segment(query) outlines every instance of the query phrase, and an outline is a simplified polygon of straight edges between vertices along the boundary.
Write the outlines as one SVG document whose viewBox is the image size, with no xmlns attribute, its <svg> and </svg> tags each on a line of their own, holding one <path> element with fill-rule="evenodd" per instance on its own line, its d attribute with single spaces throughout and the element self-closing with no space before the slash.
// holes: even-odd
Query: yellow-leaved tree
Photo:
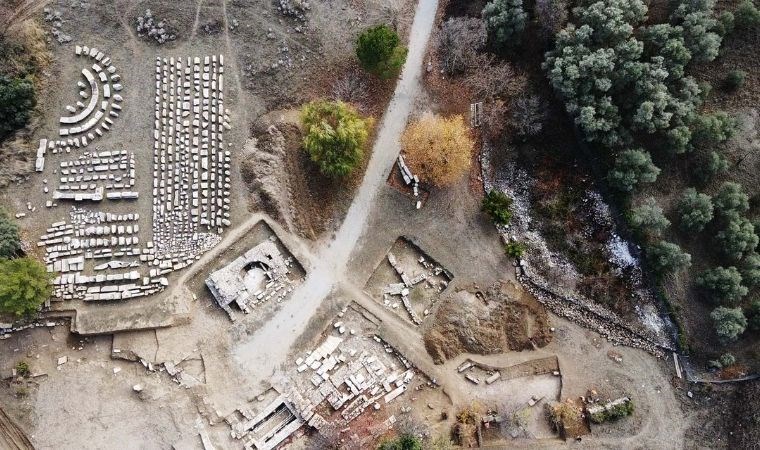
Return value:
<svg viewBox="0 0 760 450">
<path fill-rule="evenodd" d="M 405 159 L 414 174 L 418 176 L 422 181 L 440 187 L 448 185 L 460 179 L 470 168 L 474 143 L 469 130 L 461 115 L 447 117 L 431 114 L 426 114 L 408 125 L 401 138 L 402 149 L 405 155 Z"/>
</svg>

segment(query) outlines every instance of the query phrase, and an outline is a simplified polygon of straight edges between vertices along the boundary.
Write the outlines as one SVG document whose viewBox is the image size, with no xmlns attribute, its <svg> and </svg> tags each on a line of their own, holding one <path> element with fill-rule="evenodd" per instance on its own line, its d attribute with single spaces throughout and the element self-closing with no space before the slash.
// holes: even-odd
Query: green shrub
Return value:
<svg viewBox="0 0 760 450">
<path fill-rule="evenodd" d="M 383 24 L 368 29 L 361 33 L 357 40 L 356 49 L 357 58 L 364 69 L 374 74 L 383 78 L 391 78 L 397 76 L 403 66 L 406 58 L 407 52 L 406 48 L 400 45 L 400 39 L 397 33 L 388 26 Z"/>
<path fill-rule="evenodd" d="M 655 271 L 659 273 L 672 273 L 687 268 L 691 265 L 691 255 L 682 251 L 680 247 L 676 244 L 664 241 L 660 241 L 651 245 L 647 249 L 647 254 L 650 264 Z"/>
<path fill-rule="evenodd" d="M 505 225 L 509 223 L 512 217 L 511 207 L 512 203 L 512 199 L 503 192 L 493 188 L 484 198 L 482 204 L 482 210 L 488 214 L 496 224 Z"/>
<path fill-rule="evenodd" d="M 760 299 L 756 298 L 749 302 L 749 304 L 746 310 L 746 315 L 748 322 L 748 327 L 753 331 L 760 331 Z"/>
<path fill-rule="evenodd" d="M 52 292 L 50 282 L 50 277 L 44 265 L 31 258 L 20 258 L 11 260 L 0 260 L 0 312 L 8 313 L 19 317 L 36 313 L 40 307 L 50 296 Z"/>
<path fill-rule="evenodd" d="M 638 149 L 633 150 L 626 150 L 620 153 L 616 159 L 613 167 L 608 174 L 608 180 L 612 186 L 624 192 L 631 192 L 639 183 L 651 183 L 655 181 L 661 170 L 652 163 L 650 154 L 644 150 Z"/>
<path fill-rule="evenodd" d="M 733 182 L 724 182 L 719 189 L 713 199 L 713 203 L 717 212 L 726 217 L 734 217 L 749 210 L 749 198 L 740 184 Z"/>
<path fill-rule="evenodd" d="M 388 440 L 381 443 L 377 448 L 379 450 L 422 450 L 422 443 L 420 439 L 410 434 L 405 433 L 392 440 Z"/>
<path fill-rule="evenodd" d="M 711 197 L 703 193 L 699 193 L 693 188 L 687 188 L 682 195 L 677 207 L 680 218 L 680 224 L 683 229 L 690 232 L 700 232 L 713 218 L 713 206 Z"/>
<path fill-rule="evenodd" d="M 698 143 L 705 144 L 712 144 L 724 142 L 731 138 L 735 133 L 738 128 L 738 121 L 723 111 L 719 111 L 712 114 L 703 114 L 696 116 L 694 123 L 693 140 Z"/>
<path fill-rule="evenodd" d="M 319 167 L 322 173 L 331 177 L 342 177 L 351 173 L 359 164 L 363 158 L 363 148 L 368 136 L 371 119 L 363 119 L 351 105 L 338 101 L 316 101 L 307 104 L 302 108 L 301 119 L 305 132 L 304 147 L 312 159 Z"/>
<path fill-rule="evenodd" d="M 760 12 L 751 0 L 744 0 L 737 8 L 734 15 L 736 28 L 748 30 L 755 28 L 760 24 Z"/>
<path fill-rule="evenodd" d="M 742 276 L 735 267 L 731 266 L 726 268 L 722 267 L 716 267 L 702 272 L 697 279 L 697 285 L 707 291 L 712 297 L 714 303 L 735 305 L 738 301 L 748 293 L 748 289 L 742 285 Z"/>
<path fill-rule="evenodd" d="M 16 256 L 20 249 L 20 239 L 17 225 L 4 211 L 0 211 L 0 258 L 10 258 Z"/>
<path fill-rule="evenodd" d="M 752 252 L 745 257 L 741 270 L 743 279 L 748 286 L 753 287 L 760 285 L 760 254 Z"/>
<path fill-rule="evenodd" d="M 746 254 L 753 253 L 758 244 L 759 238 L 755 232 L 753 224 L 747 219 L 742 217 L 732 217 L 724 228 L 717 233 L 716 238 L 722 252 L 726 256 L 735 260 L 739 260 Z"/>
<path fill-rule="evenodd" d="M 725 81 L 725 85 L 728 90 L 733 91 L 737 90 L 743 86 L 745 82 L 746 76 L 746 72 L 741 70 L 733 70 L 728 73 Z"/>
<path fill-rule="evenodd" d="M 735 18 L 734 14 L 729 11 L 723 11 L 718 17 L 718 25 L 715 31 L 722 36 L 725 36 L 729 34 L 734 30 L 735 24 Z"/>
<path fill-rule="evenodd" d="M 680 3 L 671 16 L 671 22 L 682 27 L 684 34 L 684 39 L 695 61 L 700 62 L 706 62 L 714 60 L 717 56 L 722 42 L 721 35 L 717 32 L 722 31 L 717 20 L 713 16 L 715 0 L 701 0 L 697 1 L 685 1 Z"/>
<path fill-rule="evenodd" d="M 663 231 L 669 227 L 670 222 L 665 216 L 662 209 L 653 197 L 648 197 L 630 211 L 629 218 L 630 225 L 645 234 L 656 236 L 661 235 Z"/>
<path fill-rule="evenodd" d="M 513 258 L 520 258 L 524 253 L 526 249 L 523 243 L 512 241 L 505 245 L 505 250 L 507 255 Z"/>
<path fill-rule="evenodd" d="M 696 169 L 696 173 L 702 183 L 707 183 L 712 180 L 713 177 L 720 173 L 728 172 L 729 165 L 728 161 L 719 153 L 715 151 L 711 151 L 703 161 L 699 161 L 699 165 Z"/>
<path fill-rule="evenodd" d="M 719 361 L 723 368 L 728 367 L 734 365 L 736 361 L 736 358 L 730 353 L 725 353 L 720 356 Z"/>
<path fill-rule="evenodd" d="M 31 113 L 36 105 L 36 94 L 34 85 L 29 77 L 19 78 L 13 78 L 0 74 L 0 142 L 11 133 L 25 126 L 31 117 Z"/>
<path fill-rule="evenodd" d="M 15 366 L 16 374 L 21 377 L 26 377 L 30 375 L 31 373 L 30 368 L 27 362 L 22 360 L 18 362 Z"/>
<path fill-rule="evenodd" d="M 747 326 L 747 320 L 740 308 L 731 308 L 719 307 L 712 310 L 711 317 L 714 323 L 716 332 L 720 340 L 726 342 L 735 341 L 745 330 Z"/>
</svg>

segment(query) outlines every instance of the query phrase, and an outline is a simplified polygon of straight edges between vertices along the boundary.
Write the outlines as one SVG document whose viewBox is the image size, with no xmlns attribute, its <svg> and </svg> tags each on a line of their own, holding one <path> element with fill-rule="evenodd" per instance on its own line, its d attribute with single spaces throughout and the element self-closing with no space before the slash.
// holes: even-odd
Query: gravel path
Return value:
<svg viewBox="0 0 760 450">
<path fill-rule="evenodd" d="M 370 161 L 360 187 L 339 230 L 330 242 L 316 252 L 315 265 L 307 268 L 307 277 L 280 310 L 246 342 L 235 349 L 235 357 L 253 379 L 264 380 L 271 374 L 271 370 L 284 363 L 292 345 L 306 328 L 322 302 L 331 292 L 335 286 L 343 281 L 345 268 L 366 225 L 369 214 L 378 190 L 382 187 L 400 150 L 400 137 L 412 109 L 414 100 L 420 91 L 420 77 L 428 40 L 433 27 L 438 0 L 420 0 L 417 6 L 411 31 L 407 60 L 391 101 L 381 123 Z"/>
</svg>

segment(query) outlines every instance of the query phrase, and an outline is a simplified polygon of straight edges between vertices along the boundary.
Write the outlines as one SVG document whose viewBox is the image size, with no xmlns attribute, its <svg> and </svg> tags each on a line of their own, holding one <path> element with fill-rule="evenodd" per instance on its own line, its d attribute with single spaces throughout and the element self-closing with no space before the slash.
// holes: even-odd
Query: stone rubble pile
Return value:
<svg viewBox="0 0 760 450">
<path fill-rule="evenodd" d="M 145 14 L 136 18 L 136 30 L 139 37 L 146 36 L 153 39 L 159 44 L 163 44 L 168 41 L 172 41 L 176 39 L 176 35 L 166 20 L 154 18 L 150 9 L 146 9 Z"/>
<path fill-rule="evenodd" d="M 302 22 L 306 22 L 306 18 L 305 14 L 311 9 L 308 0 L 279 0 L 277 3 L 277 10 L 282 14 L 286 16 L 291 17 Z"/>
<path fill-rule="evenodd" d="M 404 182 L 407 186 L 411 186 L 413 190 L 413 194 L 415 198 L 419 198 L 419 179 L 417 175 L 413 175 L 410 168 L 406 164 L 403 155 L 399 154 L 398 159 L 398 166 Z M 422 201 L 417 199 L 415 205 L 416 209 L 420 209 L 422 206 Z"/>
<path fill-rule="evenodd" d="M 54 10 L 46 6 L 43 10 L 45 22 L 51 22 L 51 34 L 56 40 L 60 44 L 68 43 L 72 41 L 72 37 L 62 32 L 61 28 L 63 24 L 62 15 L 60 11 Z"/>
</svg>

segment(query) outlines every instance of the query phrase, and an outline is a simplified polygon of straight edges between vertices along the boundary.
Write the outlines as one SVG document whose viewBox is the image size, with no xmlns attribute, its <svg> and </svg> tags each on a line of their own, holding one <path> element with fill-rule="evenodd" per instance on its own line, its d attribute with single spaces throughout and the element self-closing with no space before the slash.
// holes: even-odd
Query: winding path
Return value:
<svg viewBox="0 0 760 450">
<path fill-rule="evenodd" d="M 400 136 L 412 110 L 415 98 L 420 91 L 420 77 L 427 45 L 433 26 L 439 0 L 419 0 L 411 29 L 408 56 L 391 101 L 384 115 L 364 178 L 341 226 L 332 240 L 325 246 L 318 250 L 314 260 L 317 264 L 309 268 L 306 279 L 296 290 L 288 302 L 244 343 L 236 348 L 235 356 L 243 367 L 254 376 L 266 377 L 271 373 L 259 373 L 264 368 L 275 368 L 284 363 L 292 345 L 305 329 L 323 301 L 340 284 L 345 283 L 344 276 L 345 268 L 366 226 L 368 216 L 376 194 L 383 185 L 400 150 Z"/>
</svg>

